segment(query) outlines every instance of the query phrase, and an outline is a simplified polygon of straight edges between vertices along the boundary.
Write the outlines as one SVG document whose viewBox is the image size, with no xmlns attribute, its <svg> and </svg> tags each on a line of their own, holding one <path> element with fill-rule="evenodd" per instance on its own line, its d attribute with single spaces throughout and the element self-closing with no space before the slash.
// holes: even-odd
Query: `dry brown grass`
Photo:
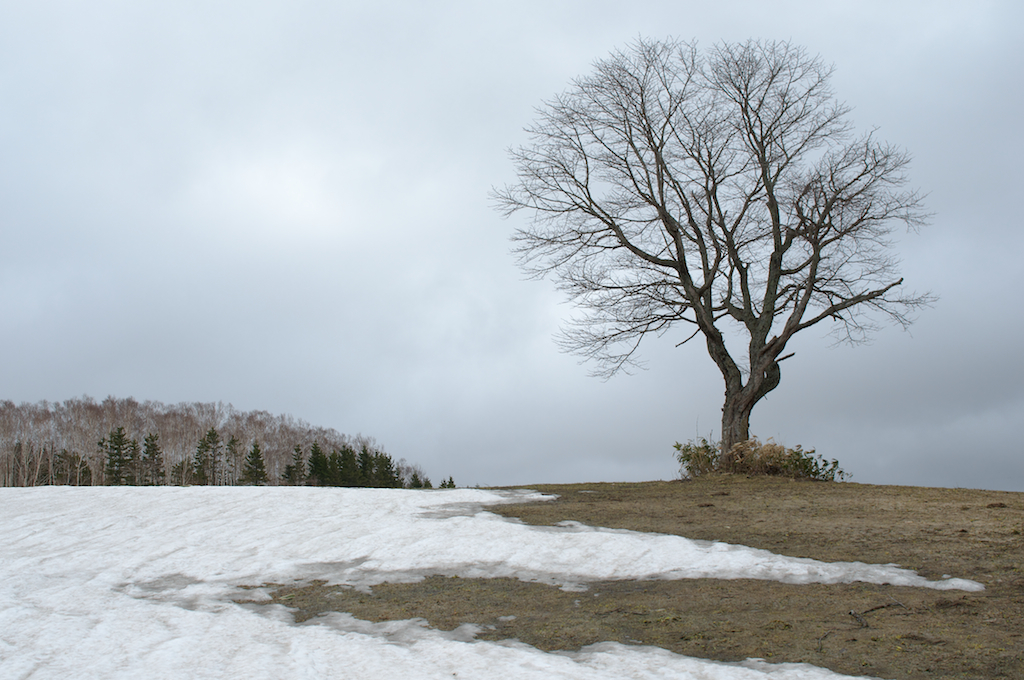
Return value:
<svg viewBox="0 0 1024 680">
<path fill-rule="evenodd" d="M 681 654 L 727 661 L 755 657 L 781 662 L 807 662 L 843 673 L 888 678 L 1024 678 L 1024 494 L 972 490 L 860 485 L 712 474 L 691 482 L 538 486 L 537 490 L 560 495 L 555 502 L 493 507 L 493 511 L 536 525 L 572 520 L 587 524 L 742 544 L 783 554 L 822 560 L 901 564 L 935 580 L 946 574 L 981 581 L 987 590 L 973 593 L 864 584 L 794 585 L 752 580 L 623 581 L 592 583 L 586 593 L 565 592 L 552 586 L 501 579 L 430 578 L 415 584 L 381 584 L 369 594 L 319 583 L 277 588 L 273 601 L 293 608 L 298 621 L 329 611 L 345 611 L 369 621 L 422 617 L 437 628 L 451 629 L 463 623 L 479 623 L 484 639 L 515 638 L 543 649 L 574 649 L 599 641 L 657 645 Z"/>
</svg>

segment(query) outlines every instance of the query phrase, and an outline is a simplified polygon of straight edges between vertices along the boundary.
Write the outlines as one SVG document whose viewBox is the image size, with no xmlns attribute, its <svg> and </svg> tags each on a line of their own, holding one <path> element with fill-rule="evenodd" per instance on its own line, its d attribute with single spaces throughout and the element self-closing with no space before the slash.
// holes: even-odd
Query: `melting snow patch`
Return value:
<svg viewBox="0 0 1024 680">
<path fill-rule="evenodd" d="M 508 493 L 466 489 L 429 492 L 373 489 L 210 487 L 40 487 L 29 489 L 0 489 L 0 677 L 50 678 L 361 677 L 387 679 L 474 677 L 599 678 L 808 679 L 844 677 L 812 666 L 759 663 L 726 664 L 687 658 L 660 649 L 603 643 L 572 654 L 546 653 L 516 642 L 477 642 L 473 625 L 446 632 L 431 630 L 417 620 L 371 624 L 338 613 L 315 619 L 316 625 L 293 625 L 286 609 L 263 606 L 260 613 L 232 601 L 243 587 L 316 579 L 359 587 L 435 574 L 469 577 L 512 577 L 583 590 L 590 581 L 621 579 L 752 578 L 797 583 L 869 582 L 943 589 L 982 590 L 981 584 L 961 579 L 930 581 L 893 565 L 818 562 L 735 545 L 565 523 L 555 527 L 533 527 L 486 512 L 486 505 L 551 498 L 532 492 Z M 244 591 L 249 600 L 267 597 L 258 589 Z"/>
</svg>

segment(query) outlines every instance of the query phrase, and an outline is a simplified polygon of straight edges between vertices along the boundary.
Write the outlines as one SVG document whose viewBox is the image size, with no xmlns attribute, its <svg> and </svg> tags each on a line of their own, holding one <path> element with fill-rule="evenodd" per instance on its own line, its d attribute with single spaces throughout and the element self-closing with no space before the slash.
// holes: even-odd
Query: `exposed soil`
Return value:
<svg viewBox="0 0 1024 680">
<path fill-rule="evenodd" d="M 434 577 L 412 584 L 380 584 L 369 593 L 317 583 L 274 587 L 273 602 L 293 608 L 297 622 L 331 611 L 343 611 L 370 622 L 421 617 L 434 627 L 448 631 L 466 622 L 481 625 L 480 639 L 514 638 L 545 650 L 572 650 L 601 641 L 654 645 L 689 656 L 731 661 L 754 657 L 776 662 L 806 662 L 847 674 L 891 678 L 1024 678 L 1024 494 L 973 490 L 861 485 L 715 475 L 689 482 L 667 482 L 536 486 L 536 490 L 560 495 L 556 501 L 491 507 L 492 511 L 536 525 L 574 519 L 585 524 L 744 544 L 781 554 L 823 560 L 899 564 L 934 580 L 949 575 L 983 582 L 986 591 L 968 592 L 862 584 L 834 585 L 793 585 L 753 580 L 618 581 L 591 583 L 587 592 L 565 592 L 553 586 L 506 579 L 469 579 Z"/>
</svg>

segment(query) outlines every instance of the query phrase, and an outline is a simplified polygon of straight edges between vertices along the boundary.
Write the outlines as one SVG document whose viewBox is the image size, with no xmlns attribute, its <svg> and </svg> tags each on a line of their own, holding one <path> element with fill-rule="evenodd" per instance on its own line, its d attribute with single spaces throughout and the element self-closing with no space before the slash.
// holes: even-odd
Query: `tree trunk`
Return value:
<svg viewBox="0 0 1024 680">
<path fill-rule="evenodd" d="M 731 454 L 731 450 L 734 445 L 749 439 L 749 421 L 754 403 L 742 398 L 745 390 L 741 390 L 739 395 L 727 395 L 722 411 L 721 450 L 722 448 L 721 468 L 725 471 L 732 471 L 735 462 Z"/>
<path fill-rule="evenodd" d="M 731 471 L 735 464 L 731 451 L 734 445 L 750 439 L 749 422 L 753 407 L 780 383 L 781 373 L 777 360 L 768 359 L 757 372 L 752 371 L 745 385 L 739 378 L 726 379 L 726 388 L 725 401 L 723 406 L 721 447 L 722 451 L 721 468 L 726 471 Z"/>
</svg>

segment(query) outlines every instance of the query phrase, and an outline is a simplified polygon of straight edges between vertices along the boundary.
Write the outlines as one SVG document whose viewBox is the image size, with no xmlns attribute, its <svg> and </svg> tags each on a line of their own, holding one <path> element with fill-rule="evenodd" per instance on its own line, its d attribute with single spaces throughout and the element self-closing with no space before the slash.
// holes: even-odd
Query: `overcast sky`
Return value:
<svg viewBox="0 0 1024 680">
<path fill-rule="evenodd" d="M 518 0 L 510 2 L 185 1 L 154 3 L 96 0 L 92 2 L 0 2 L 0 396 L 16 402 L 114 396 L 166 402 L 216 401 L 295 416 L 317 425 L 373 436 L 392 456 L 418 463 L 436 480 L 452 475 L 459 485 L 669 479 L 678 475 L 672 443 L 719 432 L 724 382 L 699 343 L 675 349 L 685 329 L 642 347 L 649 370 L 601 382 L 551 340 L 570 311 L 549 282 L 525 280 L 510 254 L 509 236 L 529 215 L 503 219 L 492 207 L 489 190 L 515 180 L 507 148 L 523 142 L 537 106 L 636 37 L 697 39 L 703 45 L 754 38 L 790 40 L 836 66 L 833 84 L 857 126 L 912 152 L 911 182 L 929 195 L 932 225 L 898 242 L 908 289 L 938 294 L 938 304 L 921 312 L 910 333 L 886 328 L 868 346 L 832 348 L 827 326 L 797 336 L 779 388 L 753 410 L 752 432 L 836 458 L 857 482 L 978 487 L 1024 491 L 1024 318 L 1024 231 L 1017 203 L 1022 190 L 1024 14 L 1018 2 L 747 2 Z"/>
</svg>

